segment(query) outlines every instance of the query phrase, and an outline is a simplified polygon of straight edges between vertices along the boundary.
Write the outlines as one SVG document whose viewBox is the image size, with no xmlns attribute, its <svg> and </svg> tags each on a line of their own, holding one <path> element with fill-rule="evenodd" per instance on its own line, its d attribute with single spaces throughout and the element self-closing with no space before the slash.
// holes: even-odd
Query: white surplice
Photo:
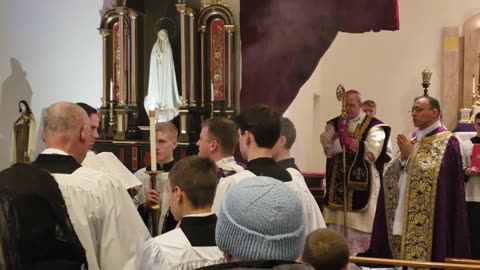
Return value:
<svg viewBox="0 0 480 270">
<path fill-rule="evenodd" d="M 292 177 L 292 181 L 287 183 L 290 187 L 296 191 L 300 198 L 303 206 L 305 225 L 306 225 L 305 230 L 306 235 L 317 229 L 322 228 L 326 228 L 326 225 L 318 204 L 308 188 L 304 179 L 303 175 L 297 170 L 293 168 L 288 168 L 287 170 Z"/>
<path fill-rule="evenodd" d="M 233 156 L 229 156 L 231 157 L 226 157 L 216 162 L 217 167 L 223 170 L 228 171 L 235 171 L 236 173 L 240 172 L 244 170 L 244 168 L 238 164 L 235 160 Z"/>
<path fill-rule="evenodd" d="M 169 208 L 168 197 L 167 185 L 168 179 L 168 172 L 162 172 L 157 175 L 156 181 L 156 185 L 155 189 L 160 193 L 160 204 L 159 223 L 157 235 L 160 235 L 162 232 L 162 228 L 165 220 L 165 216 Z M 150 177 L 146 172 L 146 168 L 142 168 L 134 174 L 139 180 L 142 184 L 140 189 L 137 195 L 133 199 L 135 206 L 139 207 L 138 206 L 146 202 L 146 195 L 151 188 Z"/>
<path fill-rule="evenodd" d="M 465 193 L 467 202 L 480 202 L 480 175 L 469 176 L 468 182 L 465 183 Z M 471 167 L 471 159 L 473 147 L 473 142 L 469 139 L 462 142 L 461 144 L 462 158 L 464 170 L 467 168 Z"/>
<path fill-rule="evenodd" d="M 180 227 L 149 240 L 145 244 L 142 253 L 139 259 L 139 265 L 138 269 L 143 270 L 169 269 L 182 270 L 188 270 L 195 269 L 224 262 L 224 257 L 223 252 L 219 250 L 217 246 L 192 246 L 186 235 L 184 233 Z"/>
<path fill-rule="evenodd" d="M 80 167 L 71 174 L 53 174 L 58 183 L 63 195 L 72 224 L 86 252 L 89 269 L 116 270 L 126 270 L 135 269 L 137 255 L 144 243 L 150 236 L 143 222 L 137 212 L 124 186 L 106 174 L 99 171 L 84 167 Z M 41 154 L 54 154 L 67 155 L 67 153 L 57 149 L 48 148 Z"/>
</svg>

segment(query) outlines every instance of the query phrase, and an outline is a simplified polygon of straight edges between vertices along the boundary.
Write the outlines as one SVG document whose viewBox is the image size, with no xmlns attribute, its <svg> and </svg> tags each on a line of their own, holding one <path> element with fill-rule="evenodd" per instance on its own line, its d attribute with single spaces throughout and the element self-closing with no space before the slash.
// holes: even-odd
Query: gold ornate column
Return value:
<svg viewBox="0 0 480 270">
<path fill-rule="evenodd" d="M 227 66 L 227 79 L 228 83 L 227 88 L 227 107 L 230 108 L 232 107 L 233 84 L 233 60 L 232 62 L 233 48 L 232 44 L 233 42 L 233 33 L 235 30 L 235 26 L 233 25 L 225 25 L 225 29 L 227 33 L 228 37 L 227 42 L 228 42 L 227 53 L 228 57 L 227 58 L 228 63 Z"/>
<path fill-rule="evenodd" d="M 200 66 L 201 80 L 201 107 L 204 107 L 205 105 L 205 73 L 204 69 L 205 65 L 205 56 L 202 52 L 200 55 L 201 68 Z M 206 27 L 201 25 L 199 29 L 200 33 L 200 51 L 203 52 L 205 48 L 205 37 Z"/>
<path fill-rule="evenodd" d="M 98 29 L 100 34 L 102 35 L 102 49 L 103 57 L 102 61 L 103 79 L 103 92 L 102 103 L 102 107 L 106 107 L 107 105 L 107 101 L 111 98 L 109 95 L 109 89 L 107 74 L 107 47 L 108 37 L 110 34 L 111 30 L 107 29 Z"/>
<path fill-rule="evenodd" d="M 181 49 L 181 93 L 183 104 L 179 111 L 180 126 L 179 139 L 178 139 L 180 143 L 189 143 L 189 138 L 187 130 L 187 119 L 188 113 L 189 99 L 187 91 L 187 75 L 186 42 L 186 12 L 187 8 L 186 4 L 176 4 L 177 10 L 180 15 L 180 27 Z"/>
<path fill-rule="evenodd" d="M 235 94 L 234 85 L 235 78 L 233 64 L 235 61 L 234 56 L 235 24 L 231 10 L 220 0 L 211 0 L 206 3 L 198 15 L 198 30 L 200 37 L 200 61 L 201 91 L 202 107 L 205 117 L 209 117 L 219 115 L 225 115 L 231 117 L 235 114 L 236 107 L 235 102 L 236 98 Z"/>
<path fill-rule="evenodd" d="M 181 91 L 181 95 L 184 101 L 188 103 L 188 100 L 186 88 L 186 70 L 187 64 L 185 51 L 186 51 L 185 29 L 185 25 L 186 5 L 184 4 L 177 4 L 176 6 L 178 11 L 180 15 L 180 34 L 179 32 L 181 39 L 181 84 L 182 82 Z"/>
<path fill-rule="evenodd" d="M 194 12 L 192 8 L 187 7 L 186 11 L 189 17 L 189 55 L 188 59 L 189 65 L 189 78 L 188 82 L 189 88 L 189 105 L 192 107 L 196 107 L 195 92 L 195 77 L 194 79 L 195 73 L 194 74 L 195 66 L 195 57 L 194 50 L 196 42 L 195 41 L 195 16 Z"/>
<path fill-rule="evenodd" d="M 108 124 L 109 119 L 108 114 L 109 111 L 108 102 L 113 97 L 110 97 L 110 86 L 108 83 L 107 69 L 108 53 L 107 55 L 108 38 L 111 33 L 111 29 L 98 29 L 100 34 L 102 35 L 102 48 L 103 56 L 102 60 L 103 80 L 103 90 L 102 105 L 100 109 L 100 126 L 99 135 L 101 138 L 105 138 L 107 134 Z"/>
<path fill-rule="evenodd" d="M 131 40 L 132 40 L 131 44 L 132 48 L 131 69 L 132 74 L 131 85 L 131 96 L 129 100 L 129 106 L 133 106 L 136 107 L 137 105 L 137 88 L 138 72 L 137 51 L 137 13 L 130 11 L 129 14 L 129 18 L 130 16 L 132 22 L 131 25 L 131 30 L 132 28 L 131 35 L 132 35 Z"/>
<path fill-rule="evenodd" d="M 123 9 L 119 11 L 119 38 L 120 60 L 120 65 L 119 96 L 119 102 L 118 106 L 122 107 L 125 106 L 125 92 L 126 86 L 125 79 L 125 62 L 127 56 L 125 53 L 125 18 L 124 18 L 126 11 Z"/>
<path fill-rule="evenodd" d="M 138 113 L 137 105 L 139 80 L 138 48 L 139 42 L 139 22 L 141 13 L 134 8 L 130 8 L 131 1 L 114 1 L 112 8 L 103 12 L 99 29 L 103 37 L 103 59 L 104 63 L 103 72 L 103 85 L 104 99 L 101 101 L 105 104 L 102 116 L 103 125 L 106 129 L 106 134 L 100 138 L 119 140 L 134 139 L 138 137 L 137 121 Z"/>
</svg>

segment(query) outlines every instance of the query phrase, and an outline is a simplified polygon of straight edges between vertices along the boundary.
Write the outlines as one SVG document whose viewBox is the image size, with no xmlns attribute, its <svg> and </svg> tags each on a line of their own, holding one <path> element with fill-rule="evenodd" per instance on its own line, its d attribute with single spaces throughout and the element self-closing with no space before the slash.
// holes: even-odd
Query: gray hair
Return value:
<svg viewBox="0 0 480 270">
<path fill-rule="evenodd" d="M 50 133 L 67 132 L 78 127 L 88 124 L 88 116 L 84 109 L 78 105 L 70 102 L 58 102 L 53 104 L 47 108 L 42 116 L 42 127 L 45 133 L 46 134 Z"/>
</svg>

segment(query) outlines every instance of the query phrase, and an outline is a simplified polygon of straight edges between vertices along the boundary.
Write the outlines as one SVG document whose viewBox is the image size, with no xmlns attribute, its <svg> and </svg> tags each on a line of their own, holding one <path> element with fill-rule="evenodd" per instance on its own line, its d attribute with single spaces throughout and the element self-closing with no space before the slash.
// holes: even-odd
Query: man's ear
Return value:
<svg viewBox="0 0 480 270">
<path fill-rule="evenodd" d="M 173 145 L 173 149 L 176 149 L 178 145 L 178 141 L 176 138 L 175 141 L 174 139 L 172 143 Z"/>
<path fill-rule="evenodd" d="M 247 130 L 245 132 L 246 139 L 245 137 L 245 144 L 248 146 L 254 141 L 253 134 L 251 133 Z"/>
<path fill-rule="evenodd" d="M 173 187 L 173 192 L 172 192 L 176 201 L 180 204 L 183 200 L 183 193 L 181 188 L 177 186 Z"/>
<path fill-rule="evenodd" d="M 88 135 L 87 128 L 90 128 L 86 125 L 84 125 L 80 130 L 80 140 L 83 141 L 87 141 L 88 139 L 89 133 Z"/>
<path fill-rule="evenodd" d="M 284 136 L 280 136 L 279 139 L 279 146 L 282 146 L 280 147 L 285 148 L 286 143 L 287 141 L 286 142 L 286 137 Z"/>
<path fill-rule="evenodd" d="M 40 129 L 41 140 L 45 143 L 46 143 L 46 134 L 44 129 L 43 127 L 41 128 Z"/>
<path fill-rule="evenodd" d="M 213 152 L 217 149 L 218 149 L 219 145 L 217 140 L 212 140 L 210 143 L 210 151 Z"/>
</svg>

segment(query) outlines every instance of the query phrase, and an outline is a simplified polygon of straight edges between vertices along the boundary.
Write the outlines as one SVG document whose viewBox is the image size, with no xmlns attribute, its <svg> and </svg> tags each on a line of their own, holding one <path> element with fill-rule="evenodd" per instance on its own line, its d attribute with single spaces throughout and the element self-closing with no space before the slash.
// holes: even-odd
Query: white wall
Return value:
<svg viewBox="0 0 480 270">
<path fill-rule="evenodd" d="M 19 115 L 17 105 L 19 100 L 24 99 L 28 100 L 37 119 L 37 127 L 40 123 L 41 110 L 45 108 L 54 102 L 62 100 L 69 101 L 83 101 L 95 106 L 100 106 L 102 69 L 101 38 L 97 30 L 100 19 L 99 11 L 104 6 L 101 1 L 48 0 L 44 1 L 24 0 L 0 0 L 0 34 L 0 80 L 1 84 L 0 145 L 0 169 L 8 166 L 10 158 L 11 141 L 13 124 Z M 26 76 L 22 76 L 22 69 Z M 12 72 L 11 62 L 14 66 Z"/>
<path fill-rule="evenodd" d="M 364 99 L 374 99 L 377 103 L 377 116 L 392 127 L 392 142 L 396 150 L 396 136 L 400 133 L 407 133 L 414 129 L 409 112 L 413 98 L 422 94 L 421 72 L 428 65 L 433 73 L 429 92 L 432 96 L 440 98 L 442 33 L 442 27 L 462 25 L 467 18 L 480 11 L 480 2 L 476 0 L 422 0 L 416 1 L 404 0 L 399 2 L 400 24 L 400 31 L 358 34 L 340 33 L 322 59 L 316 70 L 285 114 L 294 121 L 298 134 L 297 141 L 292 151 L 302 169 L 308 171 L 325 171 L 325 157 L 318 138 L 327 121 L 340 113 L 340 103 L 336 101 L 335 90 L 338 84 L 343 83 L 347 89 L 354 88 L 362 92 Z M 449 101 L 440 100 L 441 103 Z"/>
</svg>

